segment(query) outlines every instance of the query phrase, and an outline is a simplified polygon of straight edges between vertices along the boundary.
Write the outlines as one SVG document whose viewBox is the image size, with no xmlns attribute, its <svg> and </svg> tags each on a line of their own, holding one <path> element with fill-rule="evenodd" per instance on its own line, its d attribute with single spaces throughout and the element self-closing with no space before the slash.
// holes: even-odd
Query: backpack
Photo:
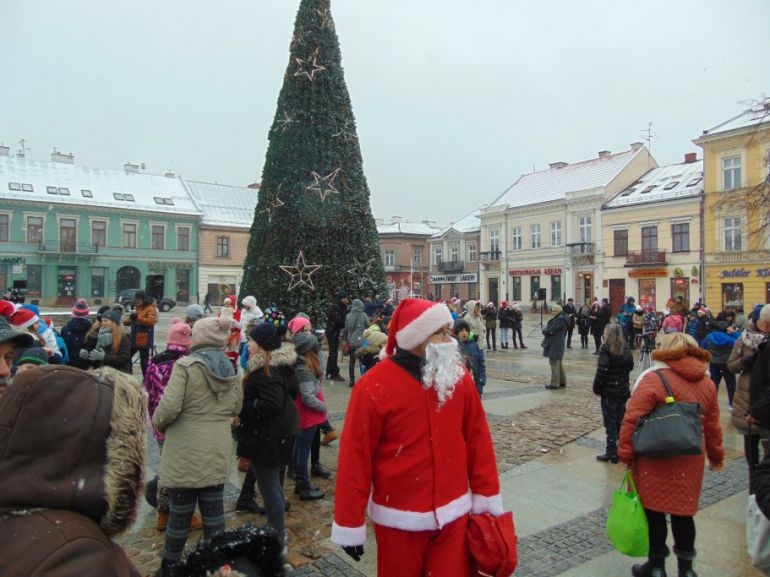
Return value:
<svg viewBox="0 0 770 577">
<path fill-rule="evenodd" d="M 70 358 L 67 347 L 66 343 L 63 338 L 57 330 L 52 329 L 55 336 L 56 342 L 61 354 L 61 363 L 65 365 L 69 365 Z"/>
</svg>

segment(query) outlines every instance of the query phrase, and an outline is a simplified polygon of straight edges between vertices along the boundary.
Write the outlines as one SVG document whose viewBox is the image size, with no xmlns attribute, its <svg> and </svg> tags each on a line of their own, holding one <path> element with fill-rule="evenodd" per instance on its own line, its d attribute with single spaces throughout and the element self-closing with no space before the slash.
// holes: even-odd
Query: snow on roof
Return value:
<svg viewBox="0 0 770 577">
<path fill-rule="evenodd" d="M 480 207 L 467 214 L 457 221 L 448 227 L 434 234 L 432 238 L 437 238 L 441 237 L 451 230 L 455 230 L 461 233 L 468 233 L 480 231 L 481 225 L 479 217 L 481 209 L 485 208 L 487 205 L 485 204 Z"/>
<path fill-rule="evenodd" d="M 423 222 L 408 222 L 404 221 L 395 223 L 378 225 L 377 230 L 379 235 L 385 234 L 402 235 L 412 235 L 431 236 L 440 230 L 440 228 L 428 225 Z"/>
<path fill-rule="evenodd" d="M 250 228 L 253 222 L 254 214 L 258 199 L 258 189 L 245 187 L 224 185 L 194 181 L 184 181 L 187 187 L 200 208 L 203 215 L 202 220 L 203 225 L 232 227 L 239 228 Z"/>
<path fill-rule="evenodd" d="M 761 102 L 754 106 L 742 112 L 734 117 L 711 128 L 703 131 L 702 137 L 707 137 L 712 135 L 736 130 L 766 123 L 770 123 L 770 98 L 766 98 Z"/>
<path fill-rule="evenodd" d="M 523 175 L 497 199 L 490 206 L 507 205 L 511 208 L 565 199 L 567 193 L 607 186 L 613 179 L 636 155 L 641 153 L 644 147 L 635 150 L 631 150 L 570 164 L 563 167 L 550 169 Z"/>
<path fill-rule="evenodd" d="M 652 169 L 637 181 L 605 204 L 604 208 L 615 208 L 699 196 L 703 191 L 703 160 L 698 160 L 692 163 L 674 164 Z"/>
<path fill-rule="evenodd" d="M 200 212 L 179 177 L 160 176 L 143 173 L 129 173 L 123 170 L 101 169 L 63 163 L 30 160 L 13 157 L 0 157 L 0 198 L 70 205 L 91 206 L 140 211 L 147 211 L 185 215 L 200 216 Z"/>
</svg>

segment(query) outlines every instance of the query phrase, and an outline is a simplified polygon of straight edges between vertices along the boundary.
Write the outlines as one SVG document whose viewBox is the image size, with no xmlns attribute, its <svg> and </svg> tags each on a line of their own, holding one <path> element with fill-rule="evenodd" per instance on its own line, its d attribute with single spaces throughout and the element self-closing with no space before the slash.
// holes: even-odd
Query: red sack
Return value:
<svg viewBox="0 0 770 577">
<path fill-rule="evenodd" d="M 500 516 L 494 517 L 489 513 L 470 515 L 467 532 L 468 546 L 473 568 L 472 575 L 483 577 L 508 577 L 513 574 L 517 566 L 517 541 L 512 513 L 507 512 Z"/>
</svg>

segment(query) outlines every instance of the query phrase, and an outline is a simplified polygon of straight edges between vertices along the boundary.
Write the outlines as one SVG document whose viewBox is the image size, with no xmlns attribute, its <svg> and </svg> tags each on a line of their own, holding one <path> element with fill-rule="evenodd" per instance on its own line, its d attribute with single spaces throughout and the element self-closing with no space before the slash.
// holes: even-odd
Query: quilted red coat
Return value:
<svg viewBox="0 0 770 577">
<path fill-rule="evenodd" d="M 700 403 L 704 442 L 704 453 L 698 455 L 661 458 L 635 457 L 632 442 L 632 437 L 637 421 L 665 402 L 666 390 L 658 375 L 651 370 L 644 376 L 629 400 L 620 433 L 618 456 L 626 464 L 632 463 L 632 472 L 643 506 L 650 510 L 682 516 L 693 516 L 697 512 L 706 456 L 712 465 L 721 465 L 724 457 L 716 387 L 706 373 L 710 356 L 707 351 L 694 348 L 690 350 L 682 349 L 653 351 L 653 358 L 667 368 L 662 369 L 668 380 L 677 401 Z"/>
</svg>

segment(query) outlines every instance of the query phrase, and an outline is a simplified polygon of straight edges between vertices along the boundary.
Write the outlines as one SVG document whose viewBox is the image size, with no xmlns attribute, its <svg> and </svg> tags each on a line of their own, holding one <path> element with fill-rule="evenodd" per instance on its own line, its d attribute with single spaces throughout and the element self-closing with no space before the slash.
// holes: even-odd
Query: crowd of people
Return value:
<svg viewBox="0 0 770 577">
<path fill-rule="evenodd" d="M 201 305 L 191 305 L 170 324 L 165 350 L 157 352 L 154 331 L 159 316 L 154 303 L 139 291 L 132 312 L 118 305 L 100 307 L 92 320 L 88 302 L 79 298 L 60 333 L 34 306 L 0 302 L 0 421 L 15 415 L 9 427 L 0 427 L 0 439 L 19 439 L 0 461 L 0 508 L 35 508 L 35 515 L 0 522 L 0 564 L 21 563 L 7 536 L 36 540 L 62 520 L 78 528 L 68 536 L 44 539 L 40 558 L 53 565 L 63 538 L 80 573 L 97 565 L 103 574 L 134 575 L 131 563 L 111 538 L 133 521 L 141 492 L 157 510 L 157 529 L 166 533 L 160 576 L 185 574 L 184 550 L 190 530 L 203 528 L 203 549 L 224 536 L 224 491 L 233 463 L 233 444 L 244 479 L 235 509 L 265 515 L 269 530 L 251 535 L 275 543 L 241 559 L 241 567 L 277 566 L 289 547 L 285 523 L 287 478 L 299 500 L 312 501 L 326 497 L 311 478 L 332 476 L 320 461 L 320 447 L 340 437 L 329 421 L 323 381 L 343 381 L 338 358 L 348 356 L 348 385 L 353 388 L 340 447 L 332 538 L 356 561 L 363 555 L 365 508 L 375 525 L 380 575 L 398 575 L 406 566 L 430 560 L 432 573 L 466 576 L 473 554 L 464 543 L 469 514 L 503 515 L 493 449 L 481 401 L 487 379 L 485 354 L 526 348 L 522 336 L 523 313 L 517 303 L 441 302 L 405 298 L 397 308 L 370 295 L 358 300 L 340 290 L 321 328 L 302 312 L 289 319 L 274 305 L 261 310 L 253 296 L 226 299 L 219 311 L 208 314 Z M 667 526 L 665 514 L 670 516 L 680 577 L 694 577 L 695 522 L 705 460 L 717 471 L 724 461 L 717 394 L 724 378 L 732 421 L 744 437 L 751 489 L 764 513 L 770 517 L 770 483 L 767 433 L 770 428 L 770 305 L 756 305 L 747 317 L 740 309 L 715 315 L 701 302 L 689 309 L 677 298 L 661 314 L 628 298 L 614 314 L 606 298 L 578 308 L 572 299 L 551 306 L 541 345 L 551 372 L 548 390 L 567 386 L 563 359 L 577 327 L 584 350 L 593 335 L 597 360 L 593 391 L 599 397 L 607 441 L 599 461 L 630 466 L 648 518 L 650 549 L 648 562 L 633 567 L 635 577 L 665 576 Z M 661 459 L 635 455 L 633 437 L 638 421 L 672 398 L 699 404 L 703 423 L 702 453 Z M 160 469 L 144 488 L 138 485 L 144 465 L 144 434 L 149 422 L 160 451 Z M 59 415 L 64 428 L 46 433 L 71 439 L 61 448 L 29 425 L 46 412 Z M 653 365 L 632 382 L 633 348 L 652 348 Z M 437 482 L 424 487 L 401 482 L 406 470 Z M 78 457 L 63 465 L 54 450 Z M 136 356 L 143 390 L 133 376 Z M 443 442 L 430 448 L 437 430 Z M 444 460 L 433 453 L 449 448 Z M 31 482 L 35 474 L 51 483 Z"/>
</svg>

